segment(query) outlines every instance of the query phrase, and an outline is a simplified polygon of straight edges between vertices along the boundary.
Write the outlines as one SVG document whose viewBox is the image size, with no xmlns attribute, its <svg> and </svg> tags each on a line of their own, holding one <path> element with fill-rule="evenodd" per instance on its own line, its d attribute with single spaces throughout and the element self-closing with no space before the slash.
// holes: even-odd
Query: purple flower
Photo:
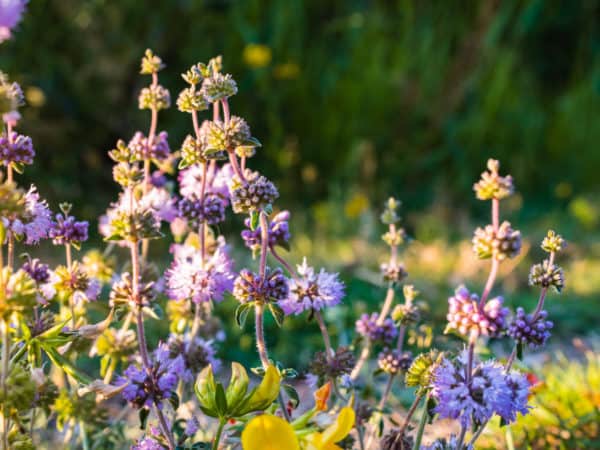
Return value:
<svg viewBox="0 0 600 450">
<path fill-rule="evenodd" d="M 33 163 L 33 159 L 35 154 L 31 138 L 27 136 L 21 135 L 15 132 L 10 132 L 10 139 L 4 135 L 0 136 L 0 163 L 5 166 L 8 166 L 14 163 L 19 164 L 25 164 L 29 165 Z"/>
<path fill-rule="evenodd" d="M 503 366 L 493 361 L 482 363 L 474 363 L 470 382 L 466 381 L 467 359 L 467 353 L 465 349 L 457 359 L 453 361 L 446 358 L 432 370 L 432 393 L 438 402 L 434 411 L 442 418 L 458 419 L 462 426 L 469 428 L 473 423 L 480 424 L 490 419 L 494 413 L 500 415 L 506 422 L 514 422 L 517 412 L 527 413 L 527 395 L 524 395 L 524 389 L 529 389 L 523 385 L 524 377 L 516 372 L 506 375 Z"/>
<path fill-rule="evenodd" d="M 187 220 L 191 228 L 197 229 L 200 223 L 205 222 L 211 225 L 215 225 L 225 220 L 225 209 L 227 205 L 227 200 L 219 195 L 208 193 L 205 197 L 203 202 L 196 198 L 184 198 L 179 201 L 177 206 L 179 216 Z"/>
<path fill-rule="evenodd" d="M 38 258 L 32 259 L 34 260 L 29 259 L 22 265 L 22 269 L 30 275 L 32 279 L 38 283 L 43 283 L 47 282 L 50 276 L 50 273 L 48 265 L 42 263 Z"/>
<path fill-rule="evenodd" d="M 278 268 L 273 270 L 267 267 L 265 273 L 265 277 L 261 278 L 258 274 L 252 272 L 246 269 L 242 269 L 234 283 L 233 294 L 240 303 L 255 302 L 265 303 L 282 301 L 288 297 L 288 282 L 281 269 Z"/>
<path fill-rule="evenodd" d="M 422 446 L 420 450 L 473 450 L 473 445 L 463 444 L 462 448 L 458 449 L 458 440 L 456 435 L 451 435 L 449 439 L 442 438 L 438 439 L 428 446 Z"/>
<path fill-rule="evenodd" d="M 449 307 L 449 311 L 447 315 L 448 324 L 446 330 L 454 330 L 462 335 L 470 337 L 477 337 L 481 335 L 493 337 L 497 337 L 504 331 L 506 317 L 508 313 L 508 309 L 503 306 L 503 297 L 497 297 L 489 300 L 481 310 L 479 303 L 479 297 L 475 294 L 471 294 L 466 287 L 461 286 L 456 289 L 455 295 L 448 299 Z"/>
<path fill-rule="evenodd" d="M 287 315 L 292 313 L 297 315 L 305 311 L 313 310 L 318 311 L 327 307 L 331 307 L 340 303 L 344 295 L 344 284 L 338 280 L 338 274 L 332 274 L 325 272 L 322 268 L 320 272 L 316 273 L 313 268 L 308 266 L 305 258 L 302 265 L 297 266 L 299 279 L 289 279 L 289 296 L 285 299 L 280 301 L 280 305 Z"/>
<path fill-rule="evenodd" d="M 132 364 L 124 371 L 123 375 L 116 380 L 117 385 L 128 383 L 122 392 L 124 399 L 131 403 L 135 408 L 150 408 L 154 402 L 160 409 L 163 401 L 170 398 L 172 393 L 175 389 L 180 378 L 184 376 L 185 364 L 182 356 L 180 355 L 174 358 L 170 358 L 170 352 L 166 344 L 160 344 L 154 352 L 151 364 L 147 370 L 143 367 Z"/>
<path fill-rule="evenodd" d="M 392 319 L 387 317 L 381 324 L 378 323 L 379 319 L 379 313 L 372 313 L 371 315 L 364 313 L 360 319 L 356 321 L 356 329 L 357 333 L 373 342 L 388 344 L 392 342 L 397 337 L 398 331 Z"/>
<path fill-rule="evenodd" d="M 52 222 L 51 213 L 45 201 L 40 199 L 39 194 L 33 185 L 25 196 L 25 216 L 23 221 L 15 220 L 12 228 L 15 233 L 25 235 L 25 244 L 30 245 L 37 244 L 40 240 L 47 237 L 48 231 L 52 226 Z"/>
<path fill-rule="evenodd" d="M 194 436 L 197 432 L 199 428 L 199 424 L 197 419 L 194 417 L 189 419 L 185 422 L 186 424 L 184 433 L 188 436 Z"/>
<path fill-rule="evenodd" d="M 146 437 L 141 439 L 135 444 L 131 446 L 131 450 L 165 450 L 167 449 L 160 444 L 152 438 Z"/>
<path fill-rule="evenodd" d="M 289 230 L 289 226 L 288 222 L 291 214 L 287 211 L 282 211 L 275 215 L 269 225 L 268 238 L 268 242 L 270 247 L 277 245 L 286 247 L 291 237 Z M 259 224 L 254 230 L 250 229 L 250 219 L 245 219 L 244 223 L 247 228 L 240 233 L 245 245 L 252 250 L 256 250 L 260 248 L 262 240 L 261 235 L 261 228 Z"/>
<path fill-rule="evenodd" d="M 166 222 L 171 222 L 177 215 L 177 211 L 176 202 L 165 188 L 152 187 L 142 198 L 138 200 L 138 207 L 142 209 L 148 209 L 154 212 L 157 218 Z"/>
<path fill-rule="evenodd" d="M 224 292 L 233 290 L 233 281 L 232 262 L 222 248 L 218 248 L 213 255 L 209 257 L 207 261 L 202 262 L 200 253 L 196 251 L 183 258 L 176 258 L 171 267 L 166 273 L 167 292 L 170 297 L 177 300 L 191 300 L 196 303 L 200 303 L 214 301 L 219 302 L 223 300 Z"/>
<path fill-rule="evenodd" d="M 184 361 L 185 369 L 182 375 L 182 379 L 187 382 L 192 381 L 197 374 L 205 367 L 210 364 L 216 372 L 219 368 L 221 363 L 216 357 L 216 351 L 212 340 L 206 340 L 199 337 L 192 338 L 188 335 L 183 336 L 175 335 L 171 335 L 168 340 L 167 345 L 172 359 L 180 355 Z"/>
<path fill-rule="evenodd" d="M 168 158 L 170 154 L 170 150 L 168 142 L 168 132 L 163 131 L 153 137 L 152 143 L 148 139 L 142 132 L 137 131 L 130 141 L 128 146 L 138 160 L 151 159 L 162 161 Z"/>
<path fill-rule="evenodd" d="M 74 216 L 67 216 L 65 217 L 60 213 L 55 216 L 55 221 L 48 232 L 48 237 L 52 239 L 54 244 L 57 245 L 73 244 L 78 245 L 88 239 L 88 221 L 76 221 Z"/>
<path fill-rule="evenodd" d="M 0 0 L 0 42 L 9 39 L 11 36 L 11 31 L 20 21 L 28 0 Z"/>
<path fill-rule="evenodd" d="M 527 344 L 532 348 L 537 348 L 544 345 L 551 336 L 550 330 L 553 328 L 553 322 L 547 320 L 547 311 L 543 310 L 535 317 L 531 314 L 527 314 L 523 308 L 519 307 L 513 320 L 508 327 L 508 335 L 517 342 L 523 344 Z"/>
</svg>

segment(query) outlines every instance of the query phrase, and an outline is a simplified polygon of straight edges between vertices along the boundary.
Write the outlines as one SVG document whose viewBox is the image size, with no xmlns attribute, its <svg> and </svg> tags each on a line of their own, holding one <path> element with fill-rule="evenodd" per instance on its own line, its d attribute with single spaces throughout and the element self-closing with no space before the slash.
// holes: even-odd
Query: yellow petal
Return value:
<svg viewBox="0 0 600 450">
<path fill-rule="evenodd" d="M 321 448 L 326 449 L 326 445 L 341 441 L 343 439 L 348 435 L 354 425 L 355 419 L 355 414 L 353 409 L 349 407 L 343 407 L 341 410 L 335 422 L 324 430 L 322 434 L 322 441 Z"/>
<path fill-rule="evenodd" d="M 267 414 L 263 414 L 254 418 L 248 422 L 241 435 L 242 441 L 242 449 L 247 450 L 300 450 L 298 440 L 293 429 L 289 423 L 279 417 Z"/>
<path fill-rule="evenodd" d="M 280 389 L 281 376 L 274 365 L 269 365 L 266 370 L 262 381 L 252 395 L 245 407 L 245 412 L 250 412 L 259 410 L 263 410 L 269 406 L 278 396 Z"/>
</svg>

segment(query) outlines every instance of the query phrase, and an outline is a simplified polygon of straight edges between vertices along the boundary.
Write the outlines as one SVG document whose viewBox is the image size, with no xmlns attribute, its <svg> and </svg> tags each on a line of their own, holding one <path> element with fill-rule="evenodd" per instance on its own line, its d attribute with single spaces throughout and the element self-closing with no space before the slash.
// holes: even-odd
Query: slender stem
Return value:
<svg viewBox="0 0 600 450">
<path fill-rule="evenodd" d="M 7 252 L 7 262 L 8 266 L 12 269 L 14 266 L 14 250 L 15 242 L 14 237 L 12 233 L 8 233 Z"/>
<path fill-rule="evenodd" d="M 494 231 L 498 231 L 499 225 L 499 200 L 493 197 L 492 202 L 492 224 Z"/>
<path fill-rule="evenodd" d="M 517 351 L 517 346 L 515 345 L 507 361 L 505 368 L 505 372 L 508 373 L 511 369 L 513 364 L 516 357 Z"/>
<path fill-rule="evenodd" d="M 364 345 L 358 360 L 350 375 L 350 379 L 354 381 L 357 379 L 363 366 L 367 361 L 371 351 L 371 345 L 368 341 Z"/>
<path fill-rule="evenodd" d="M 0 376 L 0 381 L 4 397 L 6 399 L 7 391 L 6 381 L 8 376 L 9 365 L 10 345 L 9 326 L 6 320 L 2 319 L 0 323 L 2 335 L 2 362 Z M 1 422 L 2 420 L 2 426 L 3 438 L 2 440 L 3 450 L 8 450 L 9 448 L 8 440 L 9 426 L 9 420 L 7 415 L 7 411 L 3 408 Z"/>
<path fill-rule="evenodd" d="M 212 450 L 218 450 L 223 430 L 226 421 L 222 419 L 219 422 L 218 428 L 213 442 Z"/>
<path fill-rule="evenodd" d="M 479 303 L 480 307 L 483 307 L 492 289 L 497 276 L 498 271 L 499 267 L 499 260 L 492 256 L 492 262 L 489 275 L 487 280 Z"/>
<path fill-rule="evenodd" d="M 397 435 L 396 441 L 402 438 L 409 424 L 411 419 L 415 412 L 421 400 L 424 396 L 424 393 L 419 393 L 415 398 L 412 404 L 407 413 L 407 415 L 402 426 L 401 427 Z"/>
<path fill-rule="evenodd" d="M 391 282 L 387 290 L 385 299 L 380 313 L 377 320 L 377 325 L 381 326 L 384 322 L 391 309 L 393 302 L 395 293 Z"/>
<path fill-rule="evenodd" d="M 463 445 L 464 443 L 467 430 L 467 427 L 463 426 L 461 426 L 461 429 L 460 434 L 457 441 L 456 449 L 460 449 L 461 450 L 463 449 Z"/>
<path fill-rule="evenodd" d="M 390 374 L 383 393 L 378 405 L 377 409 L 381 411 L 384 407 L 391 390 L 394 381 L 395 375 L 396 374 Z"/>
<path fill-rule="evenodd" d="M 115 358 L 111 358 L 110 362 L 104 377 L 103 382 L 108 385 L 111 381 L 115 370 L 117 365 L 117 359 Z"/>
<path fill-rule="evenodd" d="M 260 277 L 264 280 L 266 273 L 266 265 L 268 249 L 269 239 L 269 225 L 267 215 L 262 211 L 260 211 L 259 216 L 261 231 L 261 249 L 260 258 L 259 273 Z"/>
<path fill-rule="evenodd" d="M 282 391 L 284 391 L 281 389 L 278 395 L 278 400 L 280 404 L 283 415 L 287 422 L 291 422 L 291 418 L 287 408 L 285 402 Z"/>
<path fill-rule="evenodd" d="M 80 434 L 82 442 L 83 450 L 88 450 L 90 449 L 87 435 L 85 427 L 85 423 L 81 420 L 80 419 L 79 424 Z"/>
<path fill-rule="evenodd" d="M 224 99 L 221 101 L 223 109 L 223 113 L 224 123 L 227 124 L 229 123 L 230 117 L 230 111 L 228 101 L 227 99 Z"/>
<path fill-rule="evenodd" d="M 265 341 L 264 332 L 264 325 L 263 321 L 264 311 L 264 305 L 256 303 L 255 308 L 255 321 L 256 343 L 257 348 L 262 365 L 265 369 L 269 366 L 269 361 L 267 349 Z"/>
<path fill-rule="evenodd" d="M 413 448 L 413 450 L 419 450 L 421 443 L 426 423 L 428 418 L 427 399 L 426 399 L 421 417 L 415 438 Z"/>
<path fill-rule="evenodd" d="M 71 314 L 71 318 L 72 328 L 75 329 L 76 325 L 75 303 L 73 294 L 69 298 L 69 305 Z M 72 254 L 71 245 L 67 243 L 65 245 L 66 261 L 67 267 L 70 273 L 72 266 Z"/>
<path fill-rule="evenodd" d="M 287 262 L 276 250 L 274 246 L 270 246 L 269 248 L 271 253 L 275 259 L 281 263 L 292 277 L 297 280 L 299 278 L 298 275 L 290 263 Z"/>
<path fill-rule="evenodd" d="M 320 329 L 323 339 L 325 347 L 326 353 L 326 358 L 328 362 L 331 362 L 332 358 L 335 354 L 335 353 L 332 347 L 330 337 L 325 323 L 324 322 L 321 312 L 318 310 L 314 311 L 314 315 Z"/>
<path fill-rule="evenodd" d="M 229 160 L 235 175 L 243 182 L 247 181 L 240 167 L 238 162 L 237 157 L 234 152 L 229 151 L 228 154 Z"/>
<path fill-rule="evenodd" d="M 150 362 L 148 352 L 147 344 L 145 334 L 143 319 L 143 314 L 142 307 L 138 305 L 137 309 L 136 326 L 137 326 L 138 342 L 140 353 L 145 370 L 149 370 L 150 366 Z"/>
<path fill-rule="evenodd" d="M 155 401 L 155 412 L 158 419 L 161 430 L 168 442 L 169 450 L 175 450 L 175 442 L 173 436 L 170 431 L 168 425 L 164 416 L 161 410 Z"/>
<path fill-rule="evenodd" d="M 466 376 L 466 380 L 467 384 L 469 384 L 471 379 L 473 364 L 474 356 L 475 338 L 470 338 L 469 341 L 468 347 L 467 362 L 466 373 L 465 371 Z"/>
</svg>

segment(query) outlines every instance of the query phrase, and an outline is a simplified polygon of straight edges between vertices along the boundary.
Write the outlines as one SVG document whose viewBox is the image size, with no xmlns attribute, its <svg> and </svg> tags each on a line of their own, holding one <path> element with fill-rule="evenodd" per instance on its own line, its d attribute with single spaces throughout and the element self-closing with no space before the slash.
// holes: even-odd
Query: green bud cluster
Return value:
<svg viewBox="0 0 600 450">
<path fill-rule="evenodd" d="M 237 92 L 237 84 L 230 74 L 223 74 L 218 72 L 213 74 L 204 80 L 202 88 L 203 89 L 206 100 L 212 103 L 226 99 L 236 94 Z"/>
<path fill-rule="evenodd" d="M 74 394 L 70 394 L 68 390 L 62 389 L 54 403 L 53 408 L 55 415 L 56 413 L 57 426 L 59 430 L 63 430 L 65 425 L 72 420 L 82 421 L 85 423 L 98 426 L 106 423 L 107 419 L 107 411 L 97 404 L 94 395 L 87 395 L 79 397 Z"/>
<path fill-rule="evenodd" d="M 6 114 L 15 111 L 24 104 L 24 96 L 21 88 L 19 84 L 15 82 L 11 83 L 5 73 L 0 72 L 0 114 Z"/>
<path fill-rule="evenodd" d="M 476 197 L 481 200 L 489 200 L 494 199 L 501 200 L 511 195 L 514 191 L 513 180 L 510 175 L 504 176 L 500 176 L 498 172 L 500 167 L 499 161 L 490 158 L 487 163 L 488 171 L 482 172 L 480 181 L 474 184 L 473 188 L 476 194 Z"/>
<path fill-rule="evenodd" d="M 120 185 L 124 188 L 127 188 L 138 185 L 143 179 L 144 175 L 142 170 L 138 166 L 123 162 L 116 164 L 113 168 L 113 179 Z"/>
<path fill-rule="evenodd" d="M 417 305 L 410 303 L 406 303 L 404 304 L 396 305 L 392 312 L 391 316 L 394 321 L 402 325 L 410 325 L 416 323 L 420 318 L 420 309 Z"/>
<path fill-rule="evenodd" d="M 221 152 L 226 151 L 235 151 L 238 156 L 250 156 L 254 155 L 255 148 L 261 146 L 260 142 L 251 136 L 250 128 L 245 120 L 236 116 L 232 116 L 230 120 L 226 123 L 220 121 L 208 122 L 207 131 L 207 153 Z"/>
<path fill-rule="evenodd" d="M 11 387 L 4 392 L 0 391 L 0 403 L 5 411 L 9 411 L 10 416 L 15 416 L 21 412 L 26 412 L 33 406 L 36 390 L 36 386 L 30 371 L 21 364 L 14 364 L 6 380 L 6 385 Z"/>
<path fill-rule="evenodd" d="M 132 278 L 128 272 L 122 274 L 121 280 L 113 284 L 109 297 L 111 306 L 132 305 L 150 305 L 154 299 L 156 295 L 153 282 L 145 283 L 140 281 L 138 288 L 138 294 L 136 298 L 133 293 Z"/>
<path fill-rule="evenodd" d="M 72 264 L 70 269 L 66 266 L 62 265 L 57 267 L 55 270 L 55 274 L 57 279 L 54 286 L 58 298 L 63 301 L 68 301 L 76 291 L 84 292 L 89 288 L 90 279 L 85 271 L 78 261 L 76 261 Z"/>
<path fill-rule="evenodd" d="M 557 234 L 552 230 L 549 230 L 546 237 L 542 241 L 541 247 L 544 251 L 548 253 L 553 253 L 551 252 L 557 253 L 561 251 L 565 247 L 566 243 L 561 235 Z"/>
<path fill-rule="evenodd" d="M 546 259 L 540 264 L 536 264 L 531 267 L 529 277 L 529 284 L 532 286 L 539 286 L 545 288 L 552 286 L 559 292 L 564 288 L 564 274 L 562 268 L 555 264 L 550 264 L 550 260 Z"/>
<path fill-rule="evenodd" d="M 112 328 L 108 328 L 97 338 L 95 345 L 95 350 L 98 355 L 103 357 L 108 356 L 117 360 L 124 361 L 132 354 L 136 351 L 137 346 L 136 336 L 134 330 L 117 330 Z"/>
<path fill-rule="evenodd" d="M 507 258 L 514 258 L 520 253 L 521 247 L 521 233 L 517 230 L 513 230 L 509 222 L 505 221 L 499 226 L 497 232 L 492 225 L 488 225 L 484 228 L 478 227 L 475 231 L 472 241 L 473 246 L 473 250 L 480 259 L 485 259 L 493 257 L 498 260 L 501 261 Z"/>
<path fill-rule="evenodd" d="M 153 213 L 149 210 L 141 210 L 130 212 L 121 210 L 116 212 L 115 216 L 110 220 L 110 235 L 104 240 L 111 241 L 119 241 L 123 240 L 131 242 L 138 242 L 144 239 L 155 239 L 162 236 L 159 227 L 160 225 Z"/>
<path fill-rule="evenodd" d="M 189 70 L 182 74 L 181 75 L 186 82 L 192 86 L 194 86 L 202 82 L 206 76 L 209 76 L 210 74 L 206 65 L 202 63 L 198 63 L 192 66 Z"/>
<path fill-rule="evenodd" d="M 140 73 L 150 75 L 158 72 L 165 67 L 161 59 L 158 55 L 155 55 L 151 49 L 147 49 L 141 61 Z"/>
<path fill-rule="evenodd" d="M 439 357 L 438 353 L 434 350 L 429 352 L 420 354 L 415 358 L 405 374 L 405 382 L 408 387 L 417 387 L 421 390 L 427 389 L 431 383 L 432 372 Z"/>
<path fill-rule="evenodd" d="M 116 261 L 114 257 L 105 255 L 97 249 L 94 249 L 87 252 L 82 259 L 82 263 L 85 271 L 90 277 L 98 279 L 99 281 L 107 283 L 111 280 L 115 269 Z"/>
<path fill-rule="evenodd" d="M 141 90 L 138 100 L 139 109 L 153 109 L 157 111 L 170 108 L 171 102 L 169 90 L 158 84 L 146 87 Z"/>
<path fill-rule="evenodd" d="M 18 188 L 16 184 L 11 182 L 6 181 L 0 184 L 0 216 L 8 218 L 19 217 L 23 215 L 25 210 L 25 205 L 24 192 Z"/>
<path fill-rule="evenodd" d="M 383 224 L 389 225 L 398 223 L 400 221 L 400 217 L 398 214 L 398 210 L 401 205 L 400 201 L 392 197 L 390 197 L 385 204 L 385 208 L 380 218 Z"/>
<path fill-rule="evenodd" d="M 5 280 L 6 285 L 4 290 L 0 291 L 0 317 L 7 318 L 14 313 L 24 313 L 30 311 L 37 303 L 36 297 L 37 289 L 35 281 L 24 271 L 20 269 L 14 273 L 10 267 L 3 267 L 1 280 Z"/>
<path fill-rule="evenodd" d="M 197 139 L 191 135 L 187 135 L 182 145 L 181 150 L 181 160 L 179 164 L 179 169 L 184 169 L 190 166 L 201 163 L 206 162 L 208 158 L 206 156 L 204 152 L 205 146 L 201 140 Z"/>
<path fill-rule="evenodd" d="M 208 104 L 203 95 L 201 91 L 197 91 L 193 85 L 192 87 L 186 88 L 181 91 L 179 95 L 176 103 L 178 108 L 180 112 L 190 113 L 204 110 L 208 109 Z"/>
<path fill-rule="evenodd" d="M 382 235 L 382 240 L 389 246 L 399 246 L 404 244 L 406 240 L 406 232 L 402 227 L 397 229 L 388 231 Z"/>
</svg>

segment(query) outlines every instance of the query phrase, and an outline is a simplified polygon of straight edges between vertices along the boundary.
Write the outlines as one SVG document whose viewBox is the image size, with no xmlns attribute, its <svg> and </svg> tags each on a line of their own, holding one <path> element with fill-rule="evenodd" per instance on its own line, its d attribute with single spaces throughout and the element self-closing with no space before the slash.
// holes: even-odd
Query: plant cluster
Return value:
<svg viewBox="0 0 600 450">
<path fill-rule="evenodd" d="M 476 229 L 472 244 L 477 257 L 491 260 L 490 274 L 481 297 L 462 285 L 449 299 L 447 332 L 463 337 L 465 346 L 454 351 L 429 350 L 414 356 L 407 348 L 407 336 L 420 322 L 423 308 L 414 285 L 403 284 L 408 275 L 398 252 L 408 239 L 400 224 L 399 201 L 389 198 L 380 220 L 388 228 L 382 237 L 390 249 L 389 260 L 381 266 L 381 277 L 388 290 L 379 311 L 361 316 L 356 323 L 357 340 L 350 346 L 334 347 L 323 312 L 343 303 L 346 293 L 340 275 L 312 267 L 305 258 L 296 268 L 283 256 L 291 238 L 288 211 L 275 212 L 279 195 L 276 185 L 248 164 L 261 146 L 245 120 L 230 113 L 230 99 L 239 89 L 219 57 L 194 65 L 181 76 L 187 86 L 177 95 L 176 106 L 190 118 L 190 133 L 173 152 L 166 131 L 158 131 L 159 112 L 171 106 L 170 91 L 159 83 L 159 72 L 165 67 L 160 57 L 147 49 L 139 72 L 152 80 L 139 94 L 139 107 L 150 112 L 149 132 L 137 131 L 129 141 L 119 140 L 108 154 L 114 162 L 113 176 L 122 191 L 100 220 L 100 231 L 108 245 L 104 251 L 88 251 L 80 260 L 74 254 L 88 238 L 88 225 L 71 215 L 71 205 L 61 204 L 55 214 L 34 187 L 20 189 L 15 178 L 36 156 L 31 139 L 16 132 L 22 98 L 20 87 L 1 76 L 0 95 L 5 129 L 0 141 L 4 177 L 0 186 L 0 328 L 2 339 L 0 374 L 1 449 L 35 449 L 35 431 L 54 426 L 68 448 L 103 449 L 128 447 L 139 450 L 220 448 L 267 449 L 462 449 L 471 448 L 494 415 L 507 424 L 529 411 L 530 384 L 526 376 L 512 367 L 525 348 L 545 345 L 552 326 L 543 307 L 548 290 L 563 288 L 563 273 L 554 260 L 565 244 L 560 236 L 550 231 L 541 246 L 549 258 L 531 268 L 529 282 L 542 290 L 536 310 L 509 312 L 501 296 L 491 296 L 500 263 L 519 254 L 521 234 L 499 218 L 499 202 L 513 193 L 513 178 L 499 174 L 499 163 L 493 159 L 474 188 L 478 199 L 491 202 L 492 224 Z M 303 375 L 270 356 L 264 330 L 264 314 L 270 314 L 280 327 L 289 315 L 303 315 L 321 331 L 324 346 Z M 243 365 L 232 361 L 229 384 L 224 385 L 216 350 L 225 328 L 213 312 L 215 302 L 238 301 L 234 320 L 243 328 L 251 315 L 260 365 L 252 369 L 261 381 L 253 383 Z M 230 210 L 245 217 L 242 239 L 255 258 L 255 267 L 236 267 L 229 244 L 218 229 Z M 506 362 L 476 356 L 476 344 L 505 337 L 515 344 Z M 399 424 L 393 419 L 388 400 L 396 381 L 414 393 L 414 400 Z M 456 419 L 461 428 L 457 434 L 422 446 L 424 431 L 436 418 Z M 64 264 L 53 267 L 28 254 L 42 239 L 64 248 Z M 151 241 L 172 235 L 171 264 L 164 272 L 150 257 Z M 146 322 L 168 318 L 170 333 L 151 349 L 146 338 Z M 387 380 L 381 393 L 368 391 L 371 356 Z M 99 372 L 89 376 L 80 366 L 84 356 L 99 359 Z M 125 426 L 130 411 L 137 411 L 142 431 L 136 435 Z M 415 429 L 412 418 L 420 407 L 423 413 Z M 115 416 L 108 412 L 116 404 L 125 412 Z M 20 260 L 15 257 L 17 246 L 23 247 Z M 404 301 L 395 300 L 401 287 Z M 205 110 L 211 118 L 200 119 Z"/>
</svg>

